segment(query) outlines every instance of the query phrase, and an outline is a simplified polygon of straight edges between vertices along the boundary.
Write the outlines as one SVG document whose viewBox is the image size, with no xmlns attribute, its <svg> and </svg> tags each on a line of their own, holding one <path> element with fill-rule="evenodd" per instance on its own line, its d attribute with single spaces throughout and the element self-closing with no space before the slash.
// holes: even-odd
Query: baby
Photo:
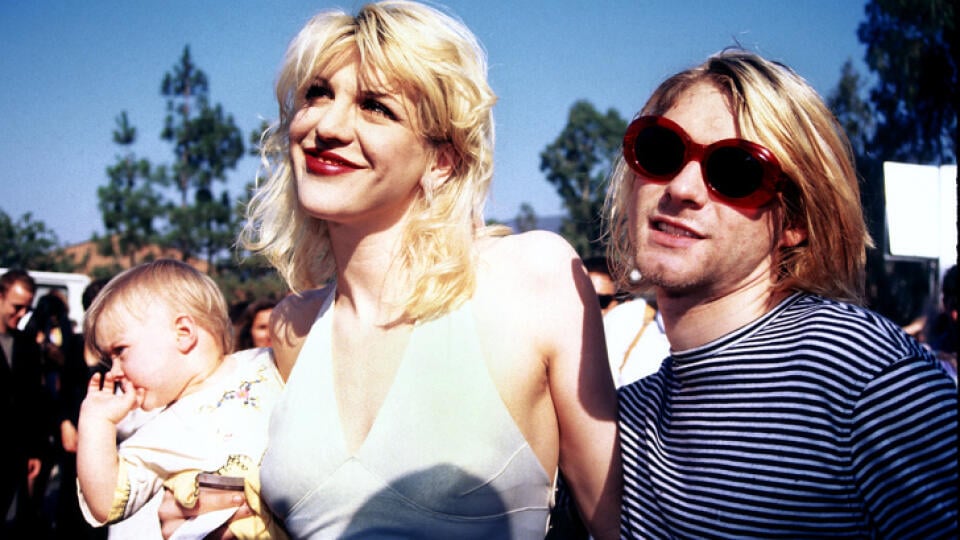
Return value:
<svg viewBox="0 0 960 540">
<path fill-rule="evenodd" d="M 183 262 L 160 260 L 133 267 L 108 282 L 85 315 L 84 334 L 88 349 L 113 365 L 108 373 L 93 375 L 80 411 L 77 462 L 82 511 L 92 525 L 104 525 L 128 518 L 164 487 L 171 489 L 181 505 L 193 507 L 201 485 L 243 490 L 255 516 L 229 525 L 240 538 L 265 538 L 283 535 L 259 504 L 259 465 L 266 446 L 269 415 L 283 385 L 275 366 L 270 349 L 253 349 L 227 356 L 232 349 L 231 325 L 223 295 L 211 279 Z M 117 447 L 117 423 L 137 408 L 163 410 Z M 233 512 L 189 525 L 202 533 L 217 529 Z"/>
</svg>

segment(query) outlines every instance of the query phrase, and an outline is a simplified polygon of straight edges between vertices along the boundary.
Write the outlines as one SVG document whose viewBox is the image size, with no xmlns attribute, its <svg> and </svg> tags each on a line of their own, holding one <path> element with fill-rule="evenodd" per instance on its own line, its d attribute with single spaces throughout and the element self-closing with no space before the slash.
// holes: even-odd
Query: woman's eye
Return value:
<svg viewBox="0 0 960 540">
<path fill-rule="evenodd" d="M 374 113 L 382 115 L 390 119 L 395 120 L 397 119 L 396 115 L 392 111 L 392 110 L 381 102 L 373 98 L 369 98 L 364 101 L 362 105 L 363 109 Z"/>
<path fill-rule="evenodd" d="M 311 84 L 307 89 L 305 93 L 305 100 L 308 102 L 321 98 L 330 97 L 332 94 L 328 87 L 320 84 Z"/>
</svg>

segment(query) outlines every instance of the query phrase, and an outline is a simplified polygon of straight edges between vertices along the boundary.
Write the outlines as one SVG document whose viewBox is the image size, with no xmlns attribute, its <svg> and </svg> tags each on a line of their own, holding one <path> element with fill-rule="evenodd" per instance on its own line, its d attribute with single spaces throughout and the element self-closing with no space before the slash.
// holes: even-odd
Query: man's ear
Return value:
<svg viewBox="0 0 960 540">
<path fill-rule="evenodd" d="M 805 228 L 794 227 L 796 228 L 789 228 L 784 230 L 781 241 L 781 247 L 794 247 L 804 242 L 807 238 L 807 232 Z"/>
<path fill-rule="evenodd" d="M 196 345 L 198 341 L 198 327 L 196 322 L 193 317 L 187 314 L 180 313 L 176 315 L 175 324 L 175 330 L 177 338 L 177 347 L 180 352 L 185 354 L 191 351 Z"/>
<path fill-rule="evenodd" d="M 453 173 L 457 163 L 456 153 L 450 143 L 443 143 L 435 148 L 435 155 L 433 161 L 421 180 L 421 184 L 424 191 L 431 195 L 433 191 L 441 186 Z"/>
</svg>

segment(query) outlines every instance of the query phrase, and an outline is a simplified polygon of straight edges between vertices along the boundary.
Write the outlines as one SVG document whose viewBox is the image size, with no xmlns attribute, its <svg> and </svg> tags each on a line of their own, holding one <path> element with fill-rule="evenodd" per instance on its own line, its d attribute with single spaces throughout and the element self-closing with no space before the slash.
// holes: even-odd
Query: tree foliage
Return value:
<svg viewBox="0 0 960 540">
<path fill-rule="evenodd" d="M 599 113 L 589 101 L 581 100 L 573 104 L 570 110 L 567 124 L 555 141 L 549 144 L 540 155 L 541 159 L 540 170 L 545 172 L 549 182 L 554 185 L 567 211 L 561 226 L 561 233 L 584 258 L 603 254 L 601 219 L 602 208 L 606 190 L 606 181 L 613 163 L 620 150 L 622 138 L 627 124 L 615 109 L 610 109 L 604 114 Z"/>
<path fill-rule="evenodd" d="M 827 96 L 826 103 L 833 113 L 849 138 L 854 152 L 858 160 L 866 156 L 867 149 L 875 133 L 876 125 L 874 118 L 874 111 L 871 103 L 864 99 L 864 95 L 866 84 L 854 67 L 851 61 L 847 60 L 842 67 L 840 80 L 834 90 Z"/>
<path fill-rule="evenodd" d="M 189 47 L 185 47 L 179 63 L 163 77 L 160 93 L 167 98 L 167 115 L 161 137 L 172 144 L 175 159 L 171 168 L 174 181 L 180 196 L 180 206 L 171 209 L 169 219 L 170 229 L 165 239 L 166 244 L 179 250 L 185 259 L 194 256 L 203 256 L 212 268 L 216 268 L 215 259 L 227 253 L 233 243 L 237 224 L 231 198 L 224 188 L 217 192 L 215 182 L 226 180 L 226 171 L 234 168 L 244 154 L 243 135 L 231 116 L 225 113 L 220 105 L 209 105 L 209 84 L 206 74 L 193 63 Z M 189 195 L 193 192 L 192 203 Z"/>
<path fill-rule="evenodd" d="M 858 27 L 858 38 L 867 46 L 866 63 L 879 79 L 869 95 L 879 120 L 873 149 L 885 160 L 940 164 L 955 161 L 957 150 L 956 146 L 957 66 L 958 51 L 955 24 L 955 3 L 951 0 L 871 0 L 866 7 L 867 20 Z"/>
<path fill-rule="evenodd" d="M 538 220 L 534 208 L 528 203 L 525 202 L 521 204 L 518 215 L 515 219 L 515 228 L 517 232 L 526 232 L 536 229 L 538 225 Z"/>
<path fill-rule="evenodd" d="M 157 220 L 162 219 L 165 213 L 164 199 L 159 189 L 165 183 L 163 170 L 154 171 L 149 161 L 145 159 L 138 159 L 131 149 L 136 140 L 136 128 L 130 124 L 126 111 L 117 117 L 113 140 L 124 150 L 115 163 L 107 168 L 108 184 L 98 188 L 97 193 L 106 236 L 97 239 L 100 252 L 105 255 L 126 259 L 128 266 L 138 264 L 137 255 L 144 247 L 158 240 Z"/>
<path fill-rule="evenodd" d="M 878 246 L 867 254 L 867 304 L 903 326 L 921 314 L 932 291 L 936 265 L 916 260 L 893 260 L 887 256 L 883 161 L 937 164 L 956 162 L 957 48 L 953 2 L 939 0 L 870 0 L 865 7 L 866 20 L 858 27 L 858 37 L 867 47 L 865 59 L 875 81 L 869 92 L 869 100 L 862 100 L 863 81 L 849 64 L 845 65 L 836 89 L 829 96 L 828 103 L 849 136 L 856 155 L 858 173 L 863 180 L 861 197 L 869 231 Z"/>
<path fill-rule="evenodd" d="M 8 268 L 18 268 L 49 271 L 70 272 L 75 270 L 75 262 L 61 250 L 56 234 L 41 221 L 35 220 L 30 212 L 25 213 L 18 219 L 14 219 L 0 209 L 0 266 Z"/>
</svg>

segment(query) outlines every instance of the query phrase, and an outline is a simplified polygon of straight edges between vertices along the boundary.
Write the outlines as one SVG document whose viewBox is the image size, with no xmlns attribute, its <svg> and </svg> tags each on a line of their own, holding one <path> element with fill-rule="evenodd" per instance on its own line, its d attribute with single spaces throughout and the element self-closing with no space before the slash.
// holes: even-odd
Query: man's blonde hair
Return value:
<svg viewBox="0 0 960 540">
<path fill-rule="evenodd" d="M 787 67 L 742 50 L 727 50 L 711 57 L 705 63 L 670 77 L 657 88 L 638 115 L 662 115 L 672 108 L 687 90 L 699 83 L 713 84 L 728 97 L 740 137 L 759 143 L 774 152 L 790 181 L 775 201 L 775 238 L 780 238 L 786 229 L 796 228 L 806 230 L 806 240 L 796 247 L 782 247 L 775 256 L 776 291 L 801 290 L 840 300 L 862 302 L 864 286 L 865 249 L 872 245 L 863 217 L 855 167 L 849 142 L 840 125 L 818 95 L 802 78 Z M 613 170 L 605 210 L 610 232 L 610 256 L 619 277 L 624 278 L 633 267 L 637 255 L 628 222 L 635 176 L 620 155 Z"/>
<path fill-rule="evenodd" d="M 200 327 L 212 335 L 222 354 L 229 354 L 233 348 L 232 329 L 224 296 L 213 280 L 188 264 L 170 259 L 160 259 L 133 267 L 112 278 L 98 294 L 86 312 L 84 320 L 84 332 L 85 346 L 100 358 L 108 358 L 110 353 L 98 339 L 97 331 L 107 321 L 142 320 L 146 311 L 158 303 L 165 305 L 173 312 L 180 312 L 190 315 Z"/>
<path fill-rule="evenodd" d="M 404 229 L 402 248 L 396 263 L 406 295 L 399 300 L 406 321 L 436 317 L 472 295 L 475 285 L 473 244 L 477 236 L 502 232 L 484 227 L 483 210 L 493 172 L 494 128 L 492 110 L 496 97 L 487 83 L 486 55 L 472 33 L 458 20 L 431 7 L 407 1 L 386 1 L 363 6 L 355 17 L 339 10 L 325 11 L 312 18 L 289 45 L 276 84 L 280 119 L 263 134 L 261 152 L 264 183 L 256 189 L 247 210 L 247 221 L 240 235 L 240 245 L 267 258 L 295 293 L 324 285 L 336 276 L 326 222 L 310 217 L 299 204 L 291 167 L 288 136 L 291 120 L 304 103 L 304 93 L 318 74 L 333 68 L 351 54 L 359 55 L 361 84 L 398 91 L 412 98 L 412 126 L 435 153 L 444 147 L 453 151 L 455 165 L 449 178 L 438 186 L 420 186 Z"/>
</svg>

